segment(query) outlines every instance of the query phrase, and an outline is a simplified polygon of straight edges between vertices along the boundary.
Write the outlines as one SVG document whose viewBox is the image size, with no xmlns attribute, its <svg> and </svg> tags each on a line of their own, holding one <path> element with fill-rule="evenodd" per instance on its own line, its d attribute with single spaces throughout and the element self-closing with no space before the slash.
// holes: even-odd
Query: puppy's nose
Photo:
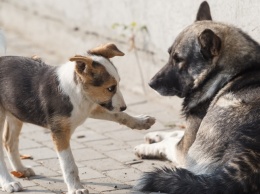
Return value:
<svg viewBox="0 0 260 194">
<path fill-rule="evenodd" d="M 120 106 L 120 110 L 121 112 L 127 109 L 127 107 L 125 106 L 121 107 Z"/>
</svg>

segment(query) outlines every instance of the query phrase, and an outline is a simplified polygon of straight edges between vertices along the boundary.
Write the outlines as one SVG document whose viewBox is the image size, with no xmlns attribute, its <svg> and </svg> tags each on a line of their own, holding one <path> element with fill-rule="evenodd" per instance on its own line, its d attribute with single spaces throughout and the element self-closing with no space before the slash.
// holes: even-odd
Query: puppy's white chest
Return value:
<svg viewBox="0 0 260 194">
<path fill-rule="evenodd" d="M 74 129 L 80 125 L 89 117 L 90 111 L 93 105 L 89 103 L 80 103 L 75 106 L 74 104 L 73 106 L 73 110 L 71 114 L 71 125 L 73 129 L 74 127 Z"/>
</svg>

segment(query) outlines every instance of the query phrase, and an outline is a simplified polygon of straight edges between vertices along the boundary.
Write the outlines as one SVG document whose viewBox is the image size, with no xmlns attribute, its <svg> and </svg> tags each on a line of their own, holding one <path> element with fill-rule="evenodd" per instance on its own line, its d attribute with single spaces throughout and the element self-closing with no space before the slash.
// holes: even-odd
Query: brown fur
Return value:
<svg viewBox="0 0 260 194">
<path fill-rule="evenodd" d="M 60 152 L 67 149 L 69 146 L 70 139 L 71 135 L 71 129 L 69 121 L 69 118 L 60 116 L 55 116 L 52 120 L 52 124 L 51 129 L 52 127 L 52 138 L 54 143 L 57 150 L 58 151 Z"/>
<path fill-rule="evenodd" d="M 11 152 L 12 152 L 14 143 L 15 142 L 19 141 L 19 139 L 18 139 L 23 123 L 24 122 L 22 122 L 16 118 L 10 115 L 8 115 L 6 121 L 5 120 L 4 130 L 3 139 L 4 145 L 6 149 L 6 151 Z M 12 125 L 12 130 L 10 129 L 10 125 Z"/>
<path fill-rule="evenodd" d="M 124 56 L 124 53 L 119 50 L 116 46 L 117 45 L 115 45 L 111 43 L 107 43 L 109 44 L 102 45 L 89 51 L 89 54 L 98 55 L 100 55 L 107 58 L 111 58 L 115 56 Z"/>
<path fill-rule="evenodd" d="M 101 102 L 106 102 L 110 100 L 114 93 L 115 92 L 110 92 L 106 89 L 112 86 L 116 86 L 117 84 L 116 80 L 106 71 L 105 67 L 97 63 L 94 63 L 89 57 L 76 55 L 76 56 L 69 59 L 72 61 L 76 61 L 76 72 L 79 78 L 77 81 L 81 82 L 83 86 L 89 97 L 94 98 L 98 102 L 103 103 Z"/>
</svg>

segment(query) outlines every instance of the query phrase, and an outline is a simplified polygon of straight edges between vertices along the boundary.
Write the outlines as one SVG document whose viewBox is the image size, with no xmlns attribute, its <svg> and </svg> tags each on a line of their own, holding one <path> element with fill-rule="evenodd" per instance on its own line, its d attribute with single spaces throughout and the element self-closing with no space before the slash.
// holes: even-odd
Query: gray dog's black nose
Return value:
<svg viewBox="0 0 260 194">
<path fill-rule="evenodd" d="M 127 107 L 125 106 L 121 107 L 120 106 L 120 111 L 123 111 L 127 109 Z"/>
<path fill-rule="evenodd" d="M 155 87 L 155 81 L 153 79 L 151 80 L 150 81 L 148 84 L 150 87 L 154 89 Z"/>
</svg>

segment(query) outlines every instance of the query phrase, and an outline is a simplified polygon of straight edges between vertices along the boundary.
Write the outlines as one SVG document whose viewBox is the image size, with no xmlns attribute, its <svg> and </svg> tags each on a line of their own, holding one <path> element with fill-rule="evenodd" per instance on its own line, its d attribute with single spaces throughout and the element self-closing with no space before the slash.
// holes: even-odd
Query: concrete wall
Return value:
<svg viewBox="0 0 260 194">
<path fill-rule="evenodd" d="M 138 68 L 136 55 L 132 52 L 128 50 L 130 46 L 128 41 L 131 34 L 130 30 L 112 29 L 113 24 L 118 23 L 128 25 L 135 21 L 139 27 L 143 25 L 147 27 L 149 34 L 139 32 L 136 36 L 137 40 L 136 44 L 139 49 L 138 55 L 144 76 L 145 82 L 148 82 L 155 72 L 162 67 L 167 59 L 167 49 L 172 43 L 177 34 L 185 27 L 194 21 L 201 0 L 93 0 L 0 0 L 0 23 L 3 28 L 8 34 L 8 30 L 16 30 L 23 36 L 55 52 L 61 56 L 61 62 L 66 61 L 69 56 L 77 53 L 81 53 L 87 49 L 105 42 L 112 41 L 116 41 L 120 48 L 126 53 L 125 57 L 114 59 L 115 63 L 118 68 L 121 75 L 123 86 L 135 91 L 142 92 L 140 73 Z M 215 20 L 233 24 L 241 28 L 258 41 L 260 41 L 260 24 L 259 20 L 260 6 L 260 0 L 209 0 L 213 18 Z M 149 95 L 151 90 L 147 88 Z"/>
</svg>

